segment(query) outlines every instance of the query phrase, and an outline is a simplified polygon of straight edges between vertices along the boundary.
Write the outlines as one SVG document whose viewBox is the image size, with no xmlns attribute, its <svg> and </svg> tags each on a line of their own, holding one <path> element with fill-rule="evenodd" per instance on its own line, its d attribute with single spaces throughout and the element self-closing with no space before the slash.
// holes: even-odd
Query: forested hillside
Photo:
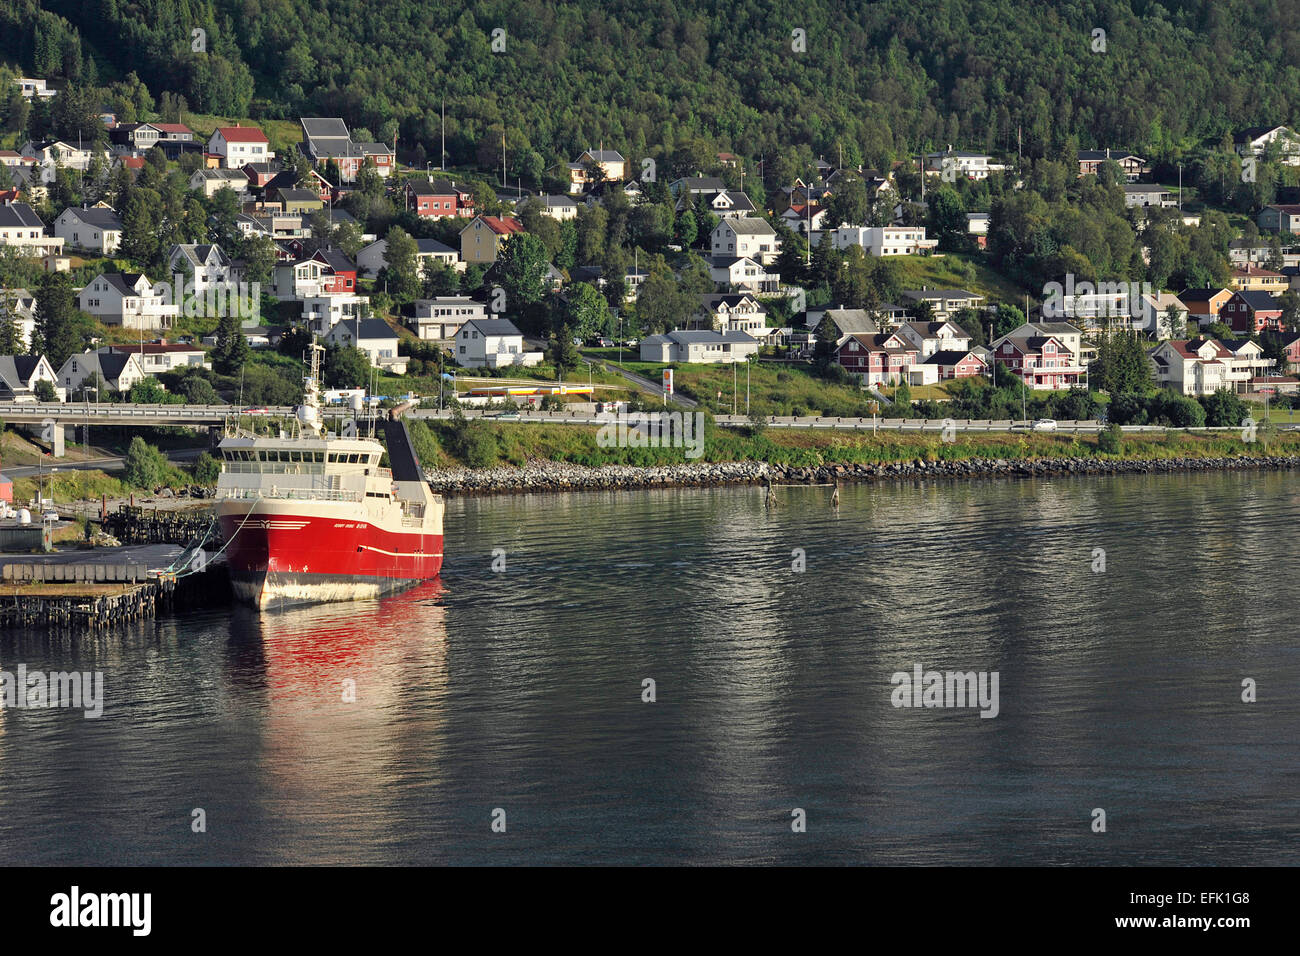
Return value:
<svg viewBox="0 0 1300 956">
<path fill-rule="evenodd" d="M 473 0 L 463 5 L 390 0 L 7 0 L 0 9 L 0 52 L 36 74 L 101 85 L 136 73 L 154 95 L 178 91 L 193 111 L 260 118 L 337 115 L 387 141 L 396 133 L 405 158 L 437 161 L 440 106 L 445 97 L 449 162 L 492 164 L 505 128 L 511 167 L 529 178 L 588 144 L 604 143 L 633 157 L 725 149 L 766 160 L 775 175 L 809 152 L 877 165 L 919 148 L 947 146 L 1015 150 L 1019 128 L 1027 156 L 1106 145 L 1142 150 L 1159 162 L 1241 125 L 1300 121 L 1300 2 L 1291 0 L 1193 0 L 1185 3 L 980 0 L 853 2 L 761 0 L 673 3 L 668 0 Z M 192 52 L 191 29 L 206 30 L 205 53 Z M 492 50 L 495 29 L 503 29 L 504 52 Z M 796 30 L 805 31 L 806 48 L 797 52 Z"/>
</svg>

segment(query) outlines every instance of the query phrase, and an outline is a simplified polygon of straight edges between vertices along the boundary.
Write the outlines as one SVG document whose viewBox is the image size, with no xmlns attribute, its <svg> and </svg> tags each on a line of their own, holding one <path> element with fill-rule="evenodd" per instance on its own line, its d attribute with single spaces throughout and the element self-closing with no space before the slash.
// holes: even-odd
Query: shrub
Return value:
<svg viewBox="0 0 1300 956">
<path fill-rule="evenodd" d="M 217 483 L 221 470 L 218 460 L 208 452 L 204 451 L 197 458 L 192 470 L 194 480 L 199 484 L 206 486 L 212 486 Z"/>
<path fill-rule="evenodd" d="M 128 484 L 140 488 L 151 490 L 162 484 L 168 470 L 168 465 L 165 457 L 161 451 L 145 442 L 141 437 L 137 436 L 132 439 L 125 458 L 124 479 Z"/>
<path fill-rule="evenodd" d="M 1098 451 L 1105 454 L 1118 455 L 1122 453 L 1122 430 L 1120 426 L 1112 422 L 1099 432 L 1097 445 Z"/>
</svg>

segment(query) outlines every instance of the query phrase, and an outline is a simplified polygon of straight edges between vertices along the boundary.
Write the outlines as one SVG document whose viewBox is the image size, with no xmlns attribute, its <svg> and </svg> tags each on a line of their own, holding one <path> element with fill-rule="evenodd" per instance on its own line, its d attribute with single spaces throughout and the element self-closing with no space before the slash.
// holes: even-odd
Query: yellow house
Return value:
<svg viewBox="0 0 1300 956">
<path fill-rule="evenodd" d="M 461 231 L 461 259 L 467 264 L 489 264 L 496 261 L 502 241 L 511 234 L 523 231 L 522 223 L 513 218 L 502 218 L 486 216 L 478 216 Z"/>
<path fill-rule="evenodd" d="M 1233 269 L 1230 281 L 1230 287 L 1242 291 L 1263 291 L 1275 296 L 1283 294 L 1287 290 L 1289 281 L 1286 275 L 1247 264 L 1244 268 Z"/>
<path fill-rule="evenodd" d="M 569 165 L 571 191 L 576 192 L 580 191 L 587 185 L 595 182 L 589 170 L 590 165 L 598 167 L 606 181 L 623 182 L 626 171 L 626 161 L 618 151 L 600 149 L 596 150 L 587 149 L 574 163 Z"/>
</svg>

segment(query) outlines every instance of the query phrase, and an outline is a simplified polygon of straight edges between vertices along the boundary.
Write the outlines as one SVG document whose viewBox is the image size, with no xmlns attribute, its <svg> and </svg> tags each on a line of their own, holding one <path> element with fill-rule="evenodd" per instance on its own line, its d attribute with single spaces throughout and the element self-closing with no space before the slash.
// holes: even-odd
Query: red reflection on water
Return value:
<svg viewBox="0 0 1300 956">
<path fill-rule="evenodd" d="M 373 601 L 331 603 L 261 613 L 256 626 L 260 632 L 267 688 L 274 698 L 317 696 L 327 693 L 337 701 L 345 679 L 359 688 L 384 669 L 441 661 L 445 636 L 445 610 L 441 603 L 445 587 L 437 578 L 399 594 Z"/>
</svg>

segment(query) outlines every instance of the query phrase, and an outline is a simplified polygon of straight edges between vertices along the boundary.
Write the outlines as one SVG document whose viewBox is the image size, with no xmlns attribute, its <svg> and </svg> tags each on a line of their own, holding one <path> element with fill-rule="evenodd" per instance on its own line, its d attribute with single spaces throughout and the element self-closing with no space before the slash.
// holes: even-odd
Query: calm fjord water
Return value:
<svg viewBox="0 0 1300 956">
<path fill-rule="evenodd" d="M 766 513 L 758 488 L 463 499 L 449 502 L 444 580 L 384 601 L 270 613 L 207 611 L 171 616 L 105 638 L 0 631 L 0 668 L 104 671 L 106 706 L 98 721 L 69 710 L 0 710 L 0 863 L 858 863 L 1235 864 L 1300 862 L 1300 643 L 1297 639 L 1300 487 L 1290 474 L 1217 474 L 1143 478 L 846 486 L 837 512 L 826 489 L 782 489 L 779 510 Z M 989 720 L 974 710 L 894 709 L 890 676 L 919 664 L 927 668 L 1000 672 L 1000 715 Z M 1241 681 L 1258 681 L 1258 703 L 1241 702 Z M 790 831 L 794 807 L 807 811 L 807 833 Z M 1091 812 L 1106 809 L 1107 833 L 1091 832 Z M 192 809 L 206 811 L 207 833 L 191 832 Z M 507 832 L 491 832 L 493 808 L 505 809 Z M 791 572 L 794 548 L 806 550 L 806 572 Z M 655 680 L 657 701 L 642 703 L 643 679 Z M 506 549 L 506 572 L 491 571 L 495 548 Z M 1093 572 L 1093 548 L 1105 549 L 1106 572 Z M 341 701 L 346 680 L 355 680 L 357 703 Z"/>
</svg>

